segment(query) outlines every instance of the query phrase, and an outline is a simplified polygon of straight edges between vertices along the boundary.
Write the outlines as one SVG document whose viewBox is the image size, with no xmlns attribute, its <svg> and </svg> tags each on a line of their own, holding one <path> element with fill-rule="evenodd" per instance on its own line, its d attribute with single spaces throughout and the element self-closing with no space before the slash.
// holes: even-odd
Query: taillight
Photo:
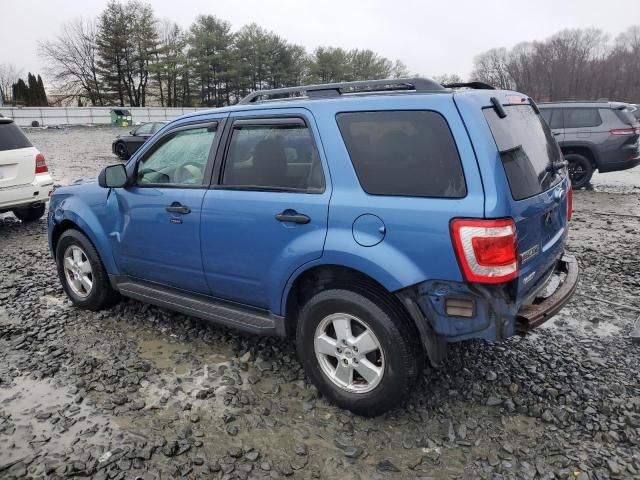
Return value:
<svg viewBox="0 0 640 480">
<path fill-rule="evenodd" d="M 471 219 L 454 219 L 451 223 L 451 232 L 454 248 L 465 279 L 470 282 L 487 283 L 503 283 L 516 277 L 518 273 L 518 268 L 515 224 L 512 219 L 487 220 Z"/>
<path fill-rule="evenodd" d="M 35 174 L 47 173 L 48 172 L 48 168 L 45 157 L 42 153 L 39 153 L 36 155 Z"/>
<path fill-rule="evenodd" d="M 573 191 L 571 183 L 569 183 L 569 185 L 567 193 L 567 222 L 571 221 L 573 205 Z"/>
<path fill-rule="evenodd" d="M 638 129 L 634 128 L 624 128 L 622 129 L 613 129 L 609 131 L 610 134 L 615 135 L 630 135 L 638 133 Z"/>
</svg>

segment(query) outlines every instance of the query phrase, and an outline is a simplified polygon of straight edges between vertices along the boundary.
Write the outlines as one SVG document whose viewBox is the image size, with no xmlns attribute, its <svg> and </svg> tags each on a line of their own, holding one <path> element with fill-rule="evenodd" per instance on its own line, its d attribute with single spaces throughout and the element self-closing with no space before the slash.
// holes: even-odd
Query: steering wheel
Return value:
<svg viewBox="0 0 640 480">
<path fill-rule="evenodd" d="M 185 184 L 202 182 L 203 178 L 203 173 L 204 166 L 199 163 L 194 161 L 190 161 L 177 167 L 173 175 L 173 183 L 178 184 Z"/>
</svg>

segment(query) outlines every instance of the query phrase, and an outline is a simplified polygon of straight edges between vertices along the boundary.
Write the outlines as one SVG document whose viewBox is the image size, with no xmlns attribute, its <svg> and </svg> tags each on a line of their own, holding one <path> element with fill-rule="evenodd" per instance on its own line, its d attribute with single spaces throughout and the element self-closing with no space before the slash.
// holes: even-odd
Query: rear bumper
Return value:
<svg viewBox="0 0 640 480">
<path fill-rule="evenodd" d="M 440 352 L 444 350 L 443 344 L 457 342 L 470 339 L 482 339 L 490 341 L 499 341 L 519 333 L 523 333 L 540 325 L 557 313 L 569 301 L 577 286 L 579 275 L 577 262 L 574 256 L 563 255 L 557 262 L 551 273 L 535 291 L 526 304 L 518 304 L 514 301 L 508 285 L 484 285 L 445 281 L 428 281 L 396 292 L 396 296 L 404 304 L 417 326 L 422 340 L 433 363 L 438 364 L 441 359 Z M 467 309 L 463 312 L 458 309 L 449 308 L 453 301 L 458 305 L 468 305 Z M 551 285 L 555 285 L 554 292 L 548 292 Z"/>
<path fill-rule="evenodd" d="M 10 187 L 0 189 L 0 212 L 11 210 L 13 209 L 47 202 L 53 189 L 53 180 L 50 174 L 37 174 L 33 182 L 29 184 Z"/>
<path fill-rule="evenodd" d="M 516 329 L 520 334 L 537 327 L 542 324 L 559 312 L 570 299 L 575 291 L 579 280 L 579 269 L 577 261 L 575 257 L 568 255 L 564 255 L 557 264 L 554 275 L 562 277 L 562 280 L 556 288 L 554 292 L 545 298 L 541 298 L 535 299 L 533 303 L 524 305 L 518 310 L 516 318 Z"/>
</svg>

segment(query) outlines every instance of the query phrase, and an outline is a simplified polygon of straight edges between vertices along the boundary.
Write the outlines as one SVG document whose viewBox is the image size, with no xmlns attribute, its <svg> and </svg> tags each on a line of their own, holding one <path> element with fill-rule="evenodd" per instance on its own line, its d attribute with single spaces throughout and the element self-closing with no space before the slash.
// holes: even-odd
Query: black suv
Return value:
<svg viewBox="0 0 640 480">
<path fill-rule="evenodd" d="M 640 165 L 640 154 L 638 142 L 640 131 L 640 126 L 627 103 L 602 101 L 572 102 L 539 103 L 540 112 L 549 125 L 560 146 L 565 158 L 569 163 L 569 170 L 574 188 L 587 186 L 595 169 L 602 173 L 628 169 Z"/>
</svg>

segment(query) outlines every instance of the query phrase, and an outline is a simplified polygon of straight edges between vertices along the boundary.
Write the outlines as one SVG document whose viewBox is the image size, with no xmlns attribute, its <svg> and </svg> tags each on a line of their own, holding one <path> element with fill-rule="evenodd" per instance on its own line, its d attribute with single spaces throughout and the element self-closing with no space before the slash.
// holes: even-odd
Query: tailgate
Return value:
<svg viewBox="0 0 640 480">
<path fill-rule="evenodd" d="M 560 150 L 547 124 L 530 103 L 503 105 L 504 112 L 499 112 L 494 108 L 485 108 L 483 112 L 495 140 L 510 192 L 506 197 L 507 209 L 516 224 L 518 253 L 520 266 L 517 281 L 516 300 L 518 304 L 527 303 L 544 285 L 553 272 L 556 262 L 563 253 L 568 224 L 567 214 L 569 190 L 569 181 Z"/>
<path fill-rule="evenodd" d="M 10 187 L 19 186 L 32 183 L 35 176 L 35 159 L 38 152 L 34 147 L 0 151 L 0 189 Z"/>
</svg>

